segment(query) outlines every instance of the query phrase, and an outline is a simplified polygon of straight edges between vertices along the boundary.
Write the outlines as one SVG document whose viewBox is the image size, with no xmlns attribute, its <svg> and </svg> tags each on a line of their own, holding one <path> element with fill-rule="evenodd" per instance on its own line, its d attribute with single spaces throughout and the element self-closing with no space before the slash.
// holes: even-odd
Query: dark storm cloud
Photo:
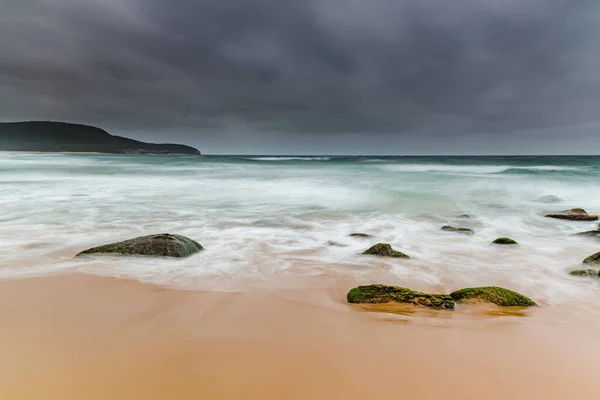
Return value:
<svg viewBox="0 0 600 400">
<path fill-rule="evenodd" d="M 243 141 L 242 137 L 264 141 L 291 137 L 289 133 L 311 133 L 310 140 L 340 138 L 333 133 L 364 133 L 363 139 L 380 132 L 450 138 L 467 133 L 514 132 L 594 123 L 599 120 L 600 68 L 600 3 L 596 0 L 320 0 L 293 1 L 268 0 L 3 0 L 0 6 L 0 117 L 4 119 L 57 119 L 92 123 L 121 132 L 136 131 L 151 138 L 170 137 L 164 132 L 203 136 L 209 142 Z"/>
</svg>

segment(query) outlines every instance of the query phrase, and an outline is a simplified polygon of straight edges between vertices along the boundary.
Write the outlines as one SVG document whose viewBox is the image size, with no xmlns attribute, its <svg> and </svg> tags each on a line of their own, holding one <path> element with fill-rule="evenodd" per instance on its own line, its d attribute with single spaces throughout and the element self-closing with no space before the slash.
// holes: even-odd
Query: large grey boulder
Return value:
<svg viewBox="0 0 600 400">
<path fill-rule="evenodd" d="M 76 256 L 97 255 L 143 256 L 152 257 L 187 257 L 204 249 L 200 244 L 195 241 L 184 236 L 165 233 L 154 235 L 144 236 L 120 242 L 113 243 L 91 248 L 80 253 Z"/>
</svg>

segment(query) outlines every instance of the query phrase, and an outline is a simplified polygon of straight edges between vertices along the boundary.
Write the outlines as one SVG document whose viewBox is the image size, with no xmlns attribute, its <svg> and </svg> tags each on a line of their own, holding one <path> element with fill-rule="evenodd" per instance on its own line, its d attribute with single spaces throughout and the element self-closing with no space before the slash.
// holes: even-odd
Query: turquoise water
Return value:
<svg viewBox="0 0 600 400">
<path fill-rule="evenodd" d="M 238 290 L 325 286 L 341 282 L 361 283 L 385 281 L 421 289 L 447 291 L 466 286 L 500 284 L 524 292 L 546 305 L 574 301 L 600 304 L 600 284 L 567 276 L 568 270 L 578 268 L 585 257 L 600 250 L 600 241 L 568 236 L 574 233 L 597 228 L 598 223 L 558 221 L 542 217 L 545 213 L 580 206 L 592 213 L 600 213 L 600 157 L 410 157 L 134 156 L 0 153 L 0 280 L 79 271 L 193 289 Z M 73 255 L 87 247 L 157 232 L 180 233 L 198 240 L 207 250 L 186 260 L 109 259 L 73 260 Z M 412 256 L 412 260 L 389 260 L 362 256 L 358 253 L 377 242 L 386 242 Z M 521 242 L 518 249 L 497 248 L 488 244 L 497 237 L 507 235 Z M 441 226 L 447 224 L 472 228 L 477 234 L 468 237 L 439 231 Z M 556 195 L 563 200 L 554 205 L 534 201 L 544 195 Z M 347 237 L 351 232 L 363 232 L 375 236 L 368 240 Z M 454 218 L 466 212 L 473 217 L 468 220 Z M 341 246 L 327 246 L 328 241 L 338 242 Z"/>
</svg>

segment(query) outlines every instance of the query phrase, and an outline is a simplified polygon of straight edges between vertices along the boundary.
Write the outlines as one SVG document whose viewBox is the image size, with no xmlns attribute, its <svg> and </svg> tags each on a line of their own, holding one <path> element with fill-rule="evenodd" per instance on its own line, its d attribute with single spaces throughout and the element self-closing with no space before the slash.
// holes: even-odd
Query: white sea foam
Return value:
<svg viewBox="0 0 600 400">
<path fill-rule="evenodd" d="M 552 166 L 548 165 L 530 166 L 489 165 L 474 165 L 424 164 L 390 164 L 379 166 L 382 170 L 396 172 L 419 173 L 448 173 L 471 174 L 496 174 L 506 172 L 513 170 L 534 171 L 575 171 L 582 170 L 582 168 L 563 166 Z"/>
<path fill-rule="evenodd" d="M 600 313 L 600 284 L 568 276 L 567 271 L 580 267 L 581 259 L 600 250 L 598 241 L 568 235 L 597 227 L 596 223 L 577 223 L 547 219 L 542 216 L 556 206 L 533 202 L 547 193 L 564 199 L 564 206 L 581 207 L 600 213 L 600 178 L 589 165 L 511 165 L 508 160 L 500 166 L 402 163 L 383 159 L 387 164 L 343 161 L 304 163 L 255 163 L 239 158 L 198 158 L 81 156 L 7 155 L 0 155 L 0 280 L 77 271 L 194 289 L 245 290 L 327 284 L 336 278 L 365 283 L 383 280 L 414 288 L 447 291 L 466 286 L 498 284 L 526 293 L 544 305 L 573 301 L 590 304 L 589 312 Z M 150 260 L 142 258 L 73 259 L 73 255 L 87 247 L 157 232 L 181 233 L 199 241 L 207 250 L 184 260 Z M 359 254 L 375 242 L 386 242 L 412 256 L 412 260 L 378 259 Z M 448 224 L 474 228 L 476 235 L 463 236 L 439 231 L 441 226 Z M 489 245 L 494 238 L 507 235 L 522 243 L 516 250 Z M 495 173 L 515 168 L 541 170 L 542 174 L 514 174 L 505 179 L 493 179 Z M 589 175 L 561 178 L 561 172 L 578 169 Z M 364 240 L 348 237 L 353 231 L 373 234 L 373 239 Z M 474 216 L 468 220 L 453 218 L 465 212 Z M 329 240 L 343 246 L 327 246 Z"/>
<path fill-rule="evenodd" d="M 252 157 L 246 159 L 248 160 L 259 161 L 327 161 L 331 159 L 331 157 Z"/>
</svg>

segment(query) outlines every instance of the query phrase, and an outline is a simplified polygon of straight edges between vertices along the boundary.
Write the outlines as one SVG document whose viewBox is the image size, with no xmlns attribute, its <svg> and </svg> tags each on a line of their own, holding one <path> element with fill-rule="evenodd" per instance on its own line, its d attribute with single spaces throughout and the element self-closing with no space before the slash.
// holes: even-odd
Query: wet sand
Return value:
<svg viewBox="0 0 600 400">
<path fill-rule="evenodd" d="M 237 293 L 181 291 L 130 281 L 79 274 L 0 282 L 0 400 L 41 399 L 365 399 L 369 398 L 426 399 L 591 399 L 600 396 L 598 377 L 600 323 L 577 311 L 573 305 L 543 306 L 527 312 L 483 307 L 462 307 L 454 312 L 439 312 L 410 308 L 380 307 L 376 309 L 346 305 L 344 299 L 349 285 L 343 284 L 325 289 Z"/>
</svg>

